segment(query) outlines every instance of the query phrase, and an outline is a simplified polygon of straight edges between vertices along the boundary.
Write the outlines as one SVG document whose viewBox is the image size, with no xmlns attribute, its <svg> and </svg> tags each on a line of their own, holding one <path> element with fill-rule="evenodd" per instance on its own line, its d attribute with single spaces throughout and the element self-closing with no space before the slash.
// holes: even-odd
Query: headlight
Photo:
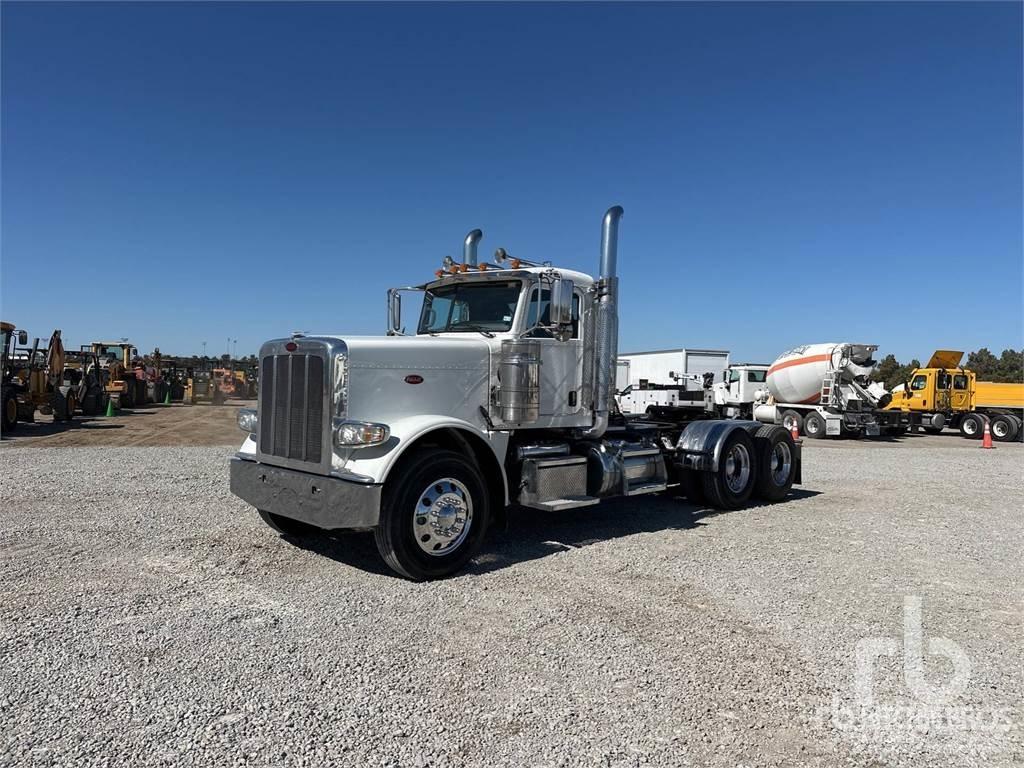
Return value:
<svg viewBox="0 0 1024 768">
<path fill-rule="evenodd" d="M 238 426 L 243 432 L 252 433 L 256 433 L 258 425 L 258 417 L 257 410 L 248 408 L 242 408 L 238 410 L 237 421 Z"/>
<path fill-rule="evenodd" d="M 365 447 L 383 444 L 389 437 L 390 431 L 388 426 L 381 424 L 353 421 L 340 421 L 335 424 L 334 431 L 334 442 L 336 446 L 344 448 Z"/>
</svg>

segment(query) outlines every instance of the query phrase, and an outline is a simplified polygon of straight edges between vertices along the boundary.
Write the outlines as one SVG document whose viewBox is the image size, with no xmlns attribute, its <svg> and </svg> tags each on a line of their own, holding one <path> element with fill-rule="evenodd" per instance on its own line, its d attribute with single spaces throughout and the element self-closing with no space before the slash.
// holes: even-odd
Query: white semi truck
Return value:
<svg viewBox="0 0 1024 768">
<path fill-rule="evenodd" d="M 785 429 L 749 420 L 623 418 L 614 408 L 617 338 L 617 234 L 622 208 L 613 206 L 603 217 L 599 277 L 515 258 L 498 248 L 494 263 L 478 263 L 479 229 L 466 236 L 461 264 L 447 258 L 432 280 L 415 287 L 389 290 L 387 336 L 296 335 L 267 342 L 261 347 L 258 409 L 239 412 L 239 425 L 248 436 L 230 466 L 231 491 L 256 507 L 265 522 L 284 535 L 326 529 L 372 529 L 382 558 L 397 573 L 416 580 L 439 578 L 460 570 L 480 546 L 486 531 L 516 503 L 549 512 L 592 506 L 606 499 L 676 491 L 720 509 L 737 509 L 753 498 L 781 501 L 801 476 L 801 448 Z M 423 302 L 414 333 L 404 329 L 400 303 L 404 291 L 420 292 Z"/>
</svg>

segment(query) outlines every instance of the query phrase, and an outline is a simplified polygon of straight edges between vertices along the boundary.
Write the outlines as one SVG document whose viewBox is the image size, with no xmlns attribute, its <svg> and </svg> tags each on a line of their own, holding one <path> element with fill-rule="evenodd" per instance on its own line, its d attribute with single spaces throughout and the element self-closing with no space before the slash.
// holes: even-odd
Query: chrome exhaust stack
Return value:
<svg viewBox="0 0 1024 768">
<path fill-rule="evenodd" d="M 622 206 L 614 206 L 606 212 L 602 222 L 600 276 L 595 286 L 597 297 L 595 331 L 594 386 L 594 420 L 592 426 L 583 432 L 583 437 L 592 439 L 601 437 L 607 429 L 610 411 L 610 402 L 614 395 L 615 373 L 617 357 L 618 327 L 617 304 L 617 247 L 619 222 L 624 212 Z"/>
<path fill-rule="evenodd" d="M 481 229 L 474 229 L 467 234 L 464 241 L 463 256 L 463 263 L 475 267 L 478 263 L 478 245 L 483 236 Z"/>
</svg>

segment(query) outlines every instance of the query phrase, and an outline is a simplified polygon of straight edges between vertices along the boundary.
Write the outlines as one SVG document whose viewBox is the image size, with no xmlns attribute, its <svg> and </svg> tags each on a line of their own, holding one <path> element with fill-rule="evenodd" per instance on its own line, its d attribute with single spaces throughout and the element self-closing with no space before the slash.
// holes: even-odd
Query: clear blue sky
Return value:
<svg viewBox="0 0 1024 768">
<path fill-rule="evenodd" d="M 79 4 L 3 3 L 2 15 L 2 315 L 42 337 L 59 326 L 72 346 L 100 337 L 129 336 L 145 351 L 220 353 L 237 336 L 240 355 L 294 329 L 381 333 L 386 287 L 422 282 L 473 226 L 484 229 L 483 254 L 501 246 L 519 255 L 593 272 L 597 267 L 600 215 L 612 203 L 626 207 L 620 247 L 622 349 L 697 346 L 731 348 L 735 358 L 768 360 L 799 342 L 870 341 L 903 359 L 926 358 L 934 348 L 1022 347 L 1022 5 L 1013 3 L 582 5 Z"/>
</svg>

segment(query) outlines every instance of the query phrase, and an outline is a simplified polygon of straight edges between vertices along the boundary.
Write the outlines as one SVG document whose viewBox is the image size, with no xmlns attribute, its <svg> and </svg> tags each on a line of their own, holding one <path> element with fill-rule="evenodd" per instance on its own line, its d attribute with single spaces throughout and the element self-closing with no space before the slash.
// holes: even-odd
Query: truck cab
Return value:
<svg viewBox="0 0 1024 768">
<path fill-rule="evenodd" d="M 767 373 L 770 366 L 759 364 L 735 364 L 729 366 L 723 373 L 722 382 L 716 382 L 713 387 L 714 404 L 725 415 L 731 418 L 735 417 L 752 418 L 754 404 L 763 398 Z"/>
<path fill-rule="evenodd" d="M 447 257 L 426 283 L 388 290 L 386 334 L 378 337 L 339 333 L 295 334 L 266 342 L 260 349 L 258 408 L 240 410 L 238 420 L 247 438 L 231 464 L 231 490 L 254 506 L 267 524 L 285 536 L 324 529 L 372 529 L 382 558 L 397 574 L 417 580 L 444 577 L 462 568 L 480 546 L 487 530 L 516 503 L 551 513 L 592 506 L 610 498 L 686 489 L 690 498 L 723 509 L 737 509 L 753 497 L 780 501 L 800 477 L 800 448 L 785 431 L 750 421 L 709 419 L 703 412 L 695 422 L 623 418 L 614 404 L 618 333 L 617 294 L 617 237 L 622 208 L 613 207 L 602 220 L 600 277 L 513 256 L 500 247 L 490 263 L 478 260 L 479 229 L 466 235 L 460 264 Z M 415 317 L 403 317 L 403 300 L 412 295 L 421 302 Z"/>
</svg>

